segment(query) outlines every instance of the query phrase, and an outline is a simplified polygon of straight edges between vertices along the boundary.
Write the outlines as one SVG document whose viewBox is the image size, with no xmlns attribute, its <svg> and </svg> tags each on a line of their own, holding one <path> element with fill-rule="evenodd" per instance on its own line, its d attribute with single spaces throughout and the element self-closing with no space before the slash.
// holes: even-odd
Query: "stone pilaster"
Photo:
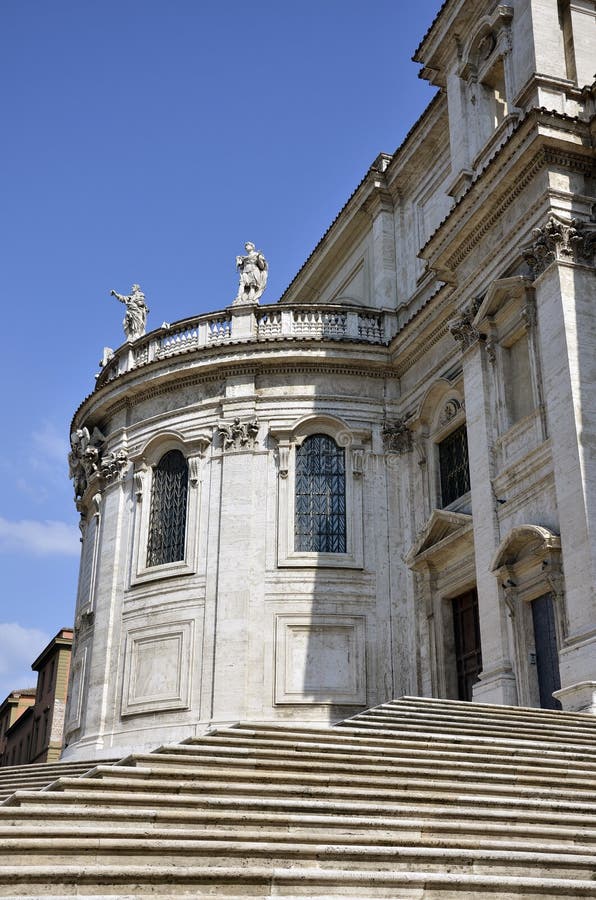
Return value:
<svg viewBox="0 0 596 900">
<path fill-rule="evenodd" d="M 517 691 L 508 642 L 506 610 L 502 606 L 497 583 L 491 571 L 491 559 L 500 537 L 492 486 L 492 471 L 491 448 L 493 441 L 493 416 L 490 387 L 491 373 L 486 369 L 490 365 L 479 335 L 472 326 L 473 311 L 467 311 L 450 323 L 449 330 L 463 350 L 462 361 L 463 367 L 474 536 L 476 577 L 480 615 L 482 656 L 483 666 L 479 682 L 474 686 L 473 697 L 475 701 L 516 705 Z"/>
<path fill-rule="evenodd" d="M 264 524 L 266 472 L 266 455 L 260 447 L 258 439 L 259 429 L 257 419 L 241 417 L 219 423 L 221 480 L 216 585 L 215 638 L 213 668 L 213 692 L 214 704 L 211 714 L 212 721 L 221 723 L 246 718 L 250 679 L 262 677 L 262 632 L 257 620 L 262 613 L 262 594 L 264 578 L 263 569 L 265 528 Z M 255 627 L 261 634 L 259 659 L 251 659 L 251 631 Z"/>
<path fill-rule="evenodd" d="M 566 709 L 588 709 L 593 707 L 596 684 L 590 677 L 596 652 L 596 372 L 594 360 L 596 341 L 596 275 L 593 265 L 596 246 L 596 227 L 573 220 L 568 223 L 552 216 L 543 228 L 534 230 L 534 241 L 524 254 L 534 270 L 538 321 L 538 334 L 544 381 L 548 430 L 552 442 L 555 485 L 561 537 L 569 634 L 560 650 L 561 690 L 558 696 Z"/>
</svg>

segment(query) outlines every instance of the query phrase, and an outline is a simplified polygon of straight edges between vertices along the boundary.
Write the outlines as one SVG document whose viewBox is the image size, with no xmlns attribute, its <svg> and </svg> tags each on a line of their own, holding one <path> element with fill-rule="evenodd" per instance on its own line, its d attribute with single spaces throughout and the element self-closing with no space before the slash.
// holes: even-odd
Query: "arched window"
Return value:
<svg viewBox="0 0 596 900">
<path fill-rule="evenodd" d="M 171 450 L 162 457 L 154 470 L 152 486 L 147 555 L 147 568 L 183 560 L 185 551 L 185 535 L 188 480 L 188 465 L 182 453 L 177 450 Z"/>
<path fill-rule="evenodd" d="M 345 479 L 345 451 L 329 435 L 315 434 L 306 438 L 296 453 L 295 514 L 295 551 L 306 552 L 346 553 L 346 502 Z"/>
</svg>

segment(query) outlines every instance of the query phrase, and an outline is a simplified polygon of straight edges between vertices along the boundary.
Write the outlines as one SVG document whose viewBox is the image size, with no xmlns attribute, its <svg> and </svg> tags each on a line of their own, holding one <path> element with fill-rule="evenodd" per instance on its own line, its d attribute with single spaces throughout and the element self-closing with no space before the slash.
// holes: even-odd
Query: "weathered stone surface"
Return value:
<svg viewBox="0 0 596 900">
<path fill-rule="evenodd" d="M 596 763 L 596 720 L 593 716 L 413 698 L 409 697 L 369 710 L 332 727 L 248 723 L 130 757 L 115 765 L 99 765 L 80 777 L 65 773 L 44 791 L 20 790 L 0 806 L 0 857 L 3 874 L 0 896 L 259 896 L 372 897 L 415 896 L 424 900 L 441 897 L 593 897 Z"/>
<path fill-rule="evenodd" d="M 83 549 L 65 758 L 110 756 L 181 739 L 239 719 L 271 723 L 328 723 L 405 693 L 539 707 L 558 699 L 567 709 L 594 711 L 596 660 L 596 313 L 594 194 L 594 90 L 586 74 L 594 55 L 593 3 L 476 3 L 448 3 L 416 53 L 424 77 L 443 88 L 395 155 L 381 154 L 278 303 L 258 307 L 268 265 L 252 244 L 238 261 L 242 281 L 236 301 L 224 309 L 136 335 L 105 358 L 96 389 L 74 416 L 71 467 L 82 521 Z M 345 542 L 341 550 L 305 551 L 295 533 L 305 495 L 297 493 L 299 450 L 316 434 L 332 440 L 343 462 Z M 148 554 L 159 462 L 174 451 L 183 454 L 188 477 L 183 514 L 184 552 L 155 564 Z M 331 491 L 312 489 L 311 505 L 332 508 Z M 468 620 L 461 604 L 478 595 L 478 621 Z M 460 647 L 467 626 L 472 648 Z"/>
</svg>

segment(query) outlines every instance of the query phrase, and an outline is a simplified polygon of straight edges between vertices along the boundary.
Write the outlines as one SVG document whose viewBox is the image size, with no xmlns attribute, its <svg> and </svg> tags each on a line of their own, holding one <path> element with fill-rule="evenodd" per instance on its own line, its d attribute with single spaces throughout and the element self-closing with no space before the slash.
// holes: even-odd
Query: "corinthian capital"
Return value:
<svg viewBox="0 0 596 900">
<path fill-rule="evenodd" d="M 382 431 L 382 436 L 384 447 L 386 452 L 402 454 L 411 451 L 413 446 L 412 434 L 403 417 L 392 422 L 385 422 Z"/>
<path fill-rule="evenodd" d="M 563 220 L 551 215 L 543 227 L 533 229 L 532 233 L 533 241 L 522 253 L 536 279 L 553 261 L 558 260 L 592 265 L 596 248 L 596 224 L 588 223 L 574 218 L 568 221 Z"/>
<path fill-rule="evenodd" d="M 480 336 L 479 332 L 473 327 L 473 312 L 468 310 L 463 312 L 453 319 L 448 322 L 447 327 L 451 335 L 460 345 L 461 351 L 465 350 L 477 342 Z"/>
</svg>

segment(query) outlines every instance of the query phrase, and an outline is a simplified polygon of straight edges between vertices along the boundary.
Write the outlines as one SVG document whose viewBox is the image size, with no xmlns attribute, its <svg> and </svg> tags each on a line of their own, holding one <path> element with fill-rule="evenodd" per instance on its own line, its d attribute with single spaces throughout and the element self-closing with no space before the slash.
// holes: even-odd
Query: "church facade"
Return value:
<svg viewBox="0 0 596 900">
<path fill-rule="evenodd" d="M 83 538 L 64 758 L 108 757 L 197 734 L 216 724 L 246 721 L 334 722 L 403 694 L 596 713 L 596 275 L 595 271 L 596 9 L 593 0 L 513 0 L 508 4 L 447 0 L 414 55 L 438 93 L 395 153 L 380 155 L 278 302 L 259 305 L 267 263 L 254 246 L 240 264 L 243 281 L 233 305 L 145 333 L 141 289 L 120 299 L 136 312 L 125 344 L 106 360 L 93 391 L 73 419 L 71 464 Z M 261 287 L 251 289 L 251 268 Z"/>
</svg>

